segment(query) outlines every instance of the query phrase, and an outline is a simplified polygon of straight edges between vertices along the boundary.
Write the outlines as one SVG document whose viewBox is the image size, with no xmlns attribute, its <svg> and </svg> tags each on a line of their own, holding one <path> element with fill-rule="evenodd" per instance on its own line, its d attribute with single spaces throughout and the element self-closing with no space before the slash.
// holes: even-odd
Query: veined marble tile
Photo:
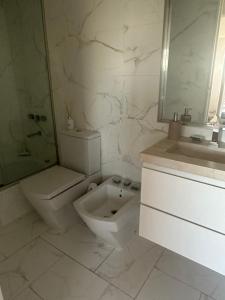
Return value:
<svg viewBox="0 0 225 300">
<path fill-rule="evenodd" d="M 137 298 L 137 300 L 156 300 L 154 299 L 161 300 L 199 300 L 200 295 L 199 291 L 195 290 L 181 282 L 174 279 L 168 276 L 157 270 L 153 270 L 149 278 L 146 282 L 140 293 Z"/>
<path fill-rule="evenodd" d="M 123 20 L 125 24 L 127 24 L 132 27 L 148 24 L 152 24 L 152 26 L 160 20 L 163 22 L 163 13 L 164 1 L 162 0 L 147 0 L 149 1 L 141 0 L 136 0 L 132 1 L 124 1 L 124 7 Z"/>
<path fill-rule="evenodd" d="M 119 251 L 115 250 L 113 252 L 99 268 L 96 273 L 105 279 L 124 291 L 132 297 L 135 297 L 144 282 L 162 253 L 163 248 L 137 236 L 135 236 L 126 246 L 123 250 Z"/>
<path fill-rule="evenodd" d="M 200 300 L 214 300 L 214 299 L 206 295 L 202 294 L 201 295 Z"/>
<path fill-rule="evenodd" d="M 27 286 L 30 281 L 32 281 L 43 273 L 63 256 L 63 254 L 45 242 L 39 239 L 37 239 L 27 246 L 19 251 L 17 253 L 6 260 L 0 263 L 0 285 L 2 289 L 4 300 L 11 299 L 12 296 L 20 292 L 23 288 Z"/>
<path fill-rule="evenodd" d="M 82 264 L 86 267 L 93 270 L 97 268 L 100 263 L 109 255 L 113 248 L 105 243 L 94 235 L 87 227 L 86 225 L 77 224 L 70 229 L 70 230 L 63 234 L 57 234 L 45 233 L 42 237 L 53 245 L 60 250 L 64 252 Z"/>
<path fill-rule="evenodd" d="M 144 75 L 160 75 L 160 70 L 159 68 L 161 60 L 161 50 L 162 38 L 159 32 L 160 28 L 162 29 L 162 23 L 158 21 L 158 24 L 154 26 L 147 24 L 148 25 L 137 26 L 129 28 L 125 34 L 124 33 L 125 47 L 124 60 L 125 64 L 129 63 L 133 63 L 133 69 L 132 74 L 140 77 Z M 157 26 L 157 30 L 155 30 L 155 26 Z M 157 91 L 157 87 L 153 90 Z M 146 39 L 146 37 L 147 36 L 150 38 Z M 148 82 L 151 83 L 151 81 Z"/>
<path fill-rule="evenodd" d="M 159 260 L 157 264 L 157 268 L 162 271 L 195 288 L 199 290 L 205 294 L 210 296 L 218 300 L 224 300 L 225 290 L 225 277 L 188 259 L 169 251 L 166 251 Z"/>
<path fill-rule="evenodd" d="M 5 256 L 9 256 L 17 250 L 24 246 L 45 231 L 48 228 L 36 213 L 32 213 L 4 227 L 0 227 L 0 253 Z"/>
<path fill-rule="evenodd" d="M 106 289 L 108 288 L 108 284 L 103 280 L 74 261 L 70 259 L 65 257 L 58 262 L 41 277 L 37 281 L 32 284 L 32 288 L 40 295 L 41 299 L 54 300 L 71 299 L 76 299 L 85 300 L 89 299 L 93 300 L 97 300 L 101 299 L 101 296 L 105 294 Z"/>
<path fill-rule="evenodd" d="M 77 127 L 101 131 L 102 137 L 102 165 L 103 175 L 109 175 L 116 173 L 129 177 L 135 180 L 140 180 L 140 169 L 139 152 L 154 142 L 166 136 L 166 126 L 157 122 L 157 107 L 159 88 L 159 81 L 164 0 L 136 0 L 130 1 L 124 0 L 104 1 L 70 1 L 62 2 L 58 0 L 45 0 L 48 41 L 49 45 L 55 109 L 57 126 L 59 130 L 65 125 L 65 102 L 71 106 L 71 113 Z"/>
<path fill-rule="evenodd" d="M 19 186 L 19 183 L 1 191 L 0 194 L 0 223 L 5 226 L 11 223 L 19 218 L 24 215 L 30 213 L 33 209 L 23 194 Z"/>
<path fill-rule="evenodd" d="M 104 291 L 102 295 L 100 296 L 99 300 L 130 300 L 133 299 L 118 289 L 114 287 L 111 285 L 109 285 Z"/>
<path fill-rule="evenodd" d="M 214 291 L 210 293 L 210 295 L 213 299 L 218 300 L 224 300 L 225 298 L 225 278 L 221 279 L 223 280 L 218 281 L 218 285 L 215 287 Z"/>
<path fill-rule="evenodd" d="M 29 288 L 27 289 L 20 294 L 14 298 L 12 299 L 15 300 L 42 300 L 39 296 L 30 289 Z"/>
</svg>

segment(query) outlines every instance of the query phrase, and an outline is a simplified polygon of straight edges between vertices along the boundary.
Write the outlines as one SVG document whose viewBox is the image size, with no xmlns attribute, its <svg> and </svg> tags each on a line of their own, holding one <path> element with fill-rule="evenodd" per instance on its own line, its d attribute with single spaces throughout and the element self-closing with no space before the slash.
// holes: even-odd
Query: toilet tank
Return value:
<svg viewBox="0 0 225 300">
<path fill-rule="evenodd" d="M 100 171 L 101 166 L 100 165 L 100 149 L 101 143 L 100 133 L 96 131 L 90 131 L 86 130 L 82 131 L 71 130 L 67 131 L 62 131 L 60 135 L 60 147 L 59 151 L 60 157 L 60 164 L 63 166 L 84 174 L 88 176 Z"/>
</svg>

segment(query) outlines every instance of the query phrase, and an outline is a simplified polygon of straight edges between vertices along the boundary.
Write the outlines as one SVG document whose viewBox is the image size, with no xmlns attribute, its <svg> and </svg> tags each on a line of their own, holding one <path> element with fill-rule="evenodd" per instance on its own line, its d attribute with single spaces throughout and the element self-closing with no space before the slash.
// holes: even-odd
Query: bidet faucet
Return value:
<svg viewBox="0 0 225 300">
<path fill-rule="evenodd" d="M 225 148 L 225 126 L 221 125 L 220 124 L 219 128 L 213 128 L 212 139 L 213 142 L 217 142 L 219 148 Z"/>
</svg>

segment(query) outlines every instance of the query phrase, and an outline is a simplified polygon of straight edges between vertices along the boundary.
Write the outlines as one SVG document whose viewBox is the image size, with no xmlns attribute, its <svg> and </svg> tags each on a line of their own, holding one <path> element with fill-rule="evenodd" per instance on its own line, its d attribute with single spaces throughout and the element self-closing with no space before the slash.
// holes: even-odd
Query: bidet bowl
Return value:
<svg viewBox="0 0 225 300">
<path fill-rule="evenodd" d="M 122 184 L 117 184 L 112 181 L 112 178 L 110 178 L 93 190 L 74 202 L 74 206 L 80 216 L 92 232 L 112 245 L 117 248 L 122 248 L 123 244 L 131 237 L 131 235 L 137 227 L 139 214 L 139 203 L 140 193 L 137 191 L 131 190 L 131 188 L 122 186 Z"/>
</svg>

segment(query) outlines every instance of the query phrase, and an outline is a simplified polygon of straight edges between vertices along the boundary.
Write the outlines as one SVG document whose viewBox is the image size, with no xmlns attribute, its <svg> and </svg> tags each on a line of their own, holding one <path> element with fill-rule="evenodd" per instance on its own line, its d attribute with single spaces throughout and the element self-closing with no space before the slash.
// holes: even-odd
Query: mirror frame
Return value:
<svg viewBox="0 0 225 300">
<path fill-rule="evenodd" d="M 172 5 L 172 0 L 164 0 L 164 11 L 163 26 L 162 47 L 161 54 L 160 77 L 159 93 L 158 106 L 158 114 L 157 121 L 163 123 L 168 123 L 172 120 L 167 119 L 163 119 L 163 109 L 166 98 L 167 74 L 168 70 L 170 38 L 171 27 Z M 192 122 L 185 126 L 191 126 L 212 127 L 212 125 L 205 120 L 207 120 L 209 104 L 211 92 L 212 84 L 214 70 L 214 66 L 219 30 L 221 13 L 222 15 L 223 3 L 225 6 L 225 0 L 219 0 L 219 11 L 217 24 L 215 34 L 213 51 L 210 74 L 208 82 L 207 95 L 205 110 L 204 116 L 205 122 L 201 123 L 196 122 Z M 225 85 L 224 81 L 222 85 Z"/>
</svg>

